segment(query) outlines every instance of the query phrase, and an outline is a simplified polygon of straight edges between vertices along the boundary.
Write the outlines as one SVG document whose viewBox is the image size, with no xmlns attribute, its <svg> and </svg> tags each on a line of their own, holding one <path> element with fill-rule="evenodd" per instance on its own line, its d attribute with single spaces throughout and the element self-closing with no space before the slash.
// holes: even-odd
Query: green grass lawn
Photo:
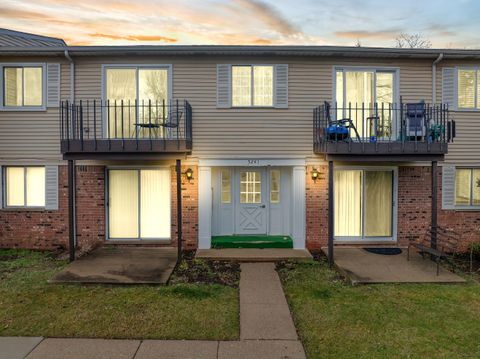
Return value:
<svg viewBox="0 0 480 359">
<path fill-rule="evenodd" d="M 66 261 L 59 261 L 44 253 L 19 250 L 0 250 L 0 336 L 92 337 L 111 338 L 131 338 L 233 340 L 239 338 L 238 288 L 214 284 L 189 284 L 179 283 L 169 286 L 98 286 L 64 285 L 48 284 L 47 280 L 66 265 Z"/>
<path fill-rule="evenodd" d="M 295 264 L 287 263 L 285 267 L 280 266 L 279 271 L 298 331 L 310 359 L 321 358 L 480 358 L 480 285 L 472 281 L 465 285 L 398 284 L 358 286 L 352 287 L 341 280 L 335 272 L 328 269 L 324 262 L 311 262 Z"/>
</svg>

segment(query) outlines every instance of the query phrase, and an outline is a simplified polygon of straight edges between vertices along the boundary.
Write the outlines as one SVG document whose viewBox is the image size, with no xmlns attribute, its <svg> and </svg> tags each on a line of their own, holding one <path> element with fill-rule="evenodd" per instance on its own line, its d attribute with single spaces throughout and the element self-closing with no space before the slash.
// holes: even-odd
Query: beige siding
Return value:
<svg viewBox="0 0 480 359">
<path fill-rule="evenodd" d="M 282 158 L 291 157 L 319 158 L 312 153 L 312 109 L 324 101 L 332 100 L 333 66 L 394 67 L 400 70 L 400 94 L 405 102 L 424 100 L 431 103 L 431 60 L 397 60 L 326 58 L 322 59 L 278 58 L 226 58 L 200 57 L 189 59 L 144 57 L 114 58 L 99 57 L 90 60 L 83 58 L 76 58 L 76 100 L 100 99 L 102 94 L 102 64 L 140 64 L 173 64 L 173 98 L 187 99 L 193 107 L 193 127 L 194 145 L 192 157 L 213 158 L 227 158 L 257 156 Z M 289 109 L 216 109 L 216 63 L 287 63 L 289 67 Z M 0 112 L 0 161 L 11 160 L 56 160 L 61 158 L 59 151 L 59 126 L 57 108 L 42 112 Z M 451 146 L 447 161 L 464 164 L 477 164 L 480 153 L 480 143 L 477 139 L 480 132 L 479 112 L 461 113 L 453 113 L 457 126 L 457 138 Z M 62 58 L 49 59 L 27 58 L 32 62 L 61 62 L 61 100 L 68 100 L 70 95 L 70 64 Z M 441 66 L 453 66 L 457 64 L 444 61 L 438 66 L 437 81 L 437 101 L 441 102 Z M 9 61 L 25 62 L 25 59 L 9 59 Z"/>
<path fill-rule="evenodd" d="M 9 161 L 43 161 L 57 161 L 61 159 L 60 148 L 59 125 L 59 114 L 57 108 L 50 108 L 45 111 L 0 111 L 0 161 L 4 162 Z M 61 97 L 69 96 L 69 64 L 62 58 L 30 58 L 10 58 L 6 59 L 2 58 L 0 62 L 9 62 L 26 63 L 30 62 L 41 63 L 53 62 L 54 63 L 61 63 Z"/>
<path fill-rule="evenodd" d="M 101 97 L 102 64 L 122 63 L 127 64 L 152 63 L 173 65 L 173 98 L 187 99 L 193 107 L 193 157 L 246 157 L 250 156 L 279 157 L 314 157 L 312 150 L 312 109 L 326 100 L 332 100 L 332 73 L 334 65 L 372 66 L 396 67 L 400 69 L 400 91 L 405 101 L 431 100 L 431 61 L 381 61 L 333 59 L 313 59 L 283 58 L 279 59 L 259 58 L 244 59 L 232 58 L 202 58 L 189 60 L 166 58 L 121 58 L 123 59 L 106 58 L 78 61 L 77 68 L 76 95 L 77 99 L 92 99 Z M 216 63 L 289 63 L 289 109 L 217 109 L 216 104 Z"/>
<path fill-rule="evenodd" d="M 475 166 L 480 166 L 480 111 L 452 111 L 451 116 L 456 122 L 457 136 L 454 141 L 449 146 L 449 151 L 445 162 L 458 165 Z M 480 61 L 459 61 L 445 60 L 438 65 L 437 70 L 437 93 L 436 99 L 439 104 L 442 100 L 442 67 L 470 66 L 480 66 Z"/>
</svg>

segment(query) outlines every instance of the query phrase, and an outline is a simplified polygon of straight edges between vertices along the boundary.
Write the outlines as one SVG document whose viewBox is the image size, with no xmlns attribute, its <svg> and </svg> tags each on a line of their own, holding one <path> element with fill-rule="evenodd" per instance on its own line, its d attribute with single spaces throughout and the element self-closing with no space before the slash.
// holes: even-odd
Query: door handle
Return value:
<svg viewBox="0 0 480 359">
<path fill-rule="evenodd" d="M 266 208 L 266 205 L 260 205 L 259 208 Z"/>
</svg>

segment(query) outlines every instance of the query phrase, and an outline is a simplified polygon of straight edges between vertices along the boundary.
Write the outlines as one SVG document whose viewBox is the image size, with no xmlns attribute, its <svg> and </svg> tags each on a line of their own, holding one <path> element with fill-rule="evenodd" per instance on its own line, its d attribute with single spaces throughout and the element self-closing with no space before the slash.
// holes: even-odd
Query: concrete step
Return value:
<svg viewBox="0 0 480 359">
<path fill-rule="evenodd" d="M 223 249 L 199 249 L 196 253 L 196 258 L 215 260 L 229 260 L 243 262 L 273 262 L 291 259 L 304 260 L 312 259 L 312 256 L 308 250 L 304 249 L 285 249 L 281 248 L 259 249 L 244 249 L 227 248 Z"/>
</svg>

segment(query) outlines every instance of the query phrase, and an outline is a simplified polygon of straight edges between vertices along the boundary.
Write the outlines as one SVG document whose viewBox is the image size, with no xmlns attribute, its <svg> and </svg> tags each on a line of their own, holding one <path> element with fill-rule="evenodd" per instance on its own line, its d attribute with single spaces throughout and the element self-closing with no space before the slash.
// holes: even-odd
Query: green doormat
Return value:
<svg viewBox="0 0 480 359">
<path fill-rule="evenodd" d="M 237 236 L 212 236 L 212 248 L 293 248 L 293 239 L 289 236 L 268 236 L 264 235 L 254 236 Z"/>
</svg>

